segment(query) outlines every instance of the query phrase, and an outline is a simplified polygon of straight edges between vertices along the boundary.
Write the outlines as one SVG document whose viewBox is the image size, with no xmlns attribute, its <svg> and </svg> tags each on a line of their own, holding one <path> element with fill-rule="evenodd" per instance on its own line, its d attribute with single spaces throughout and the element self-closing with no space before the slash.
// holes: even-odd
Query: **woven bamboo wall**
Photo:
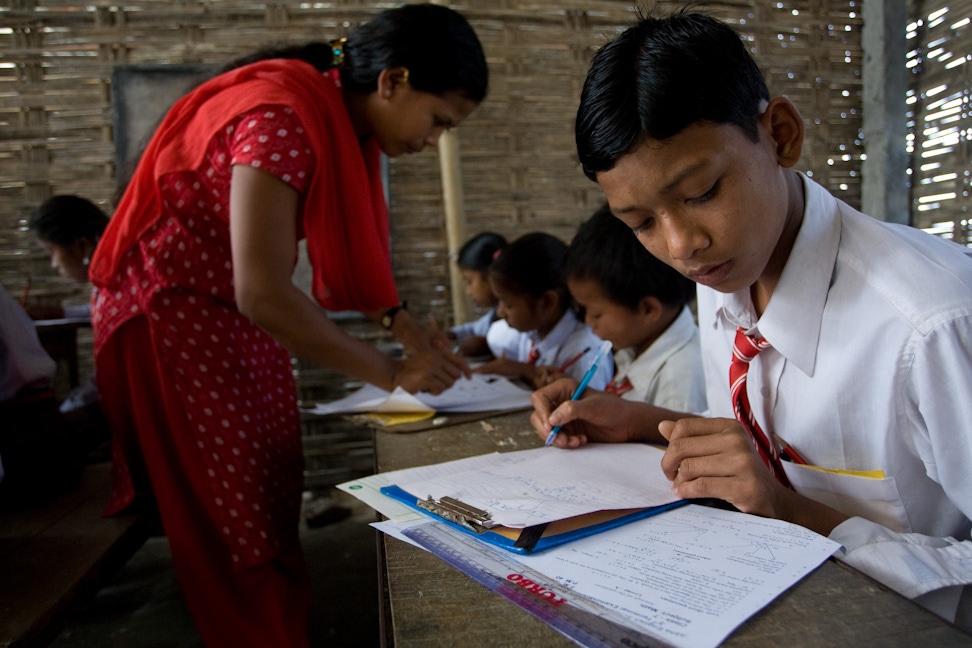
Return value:
<svg viewBox="0 0 972 648">
<path fill-rule="evenodd" d="M 84 292 L 56 276 L 23 227 L 30 210 L 52 194 L 78 193 L 110 209 L 115 187 L 111 78 L 114 65 L 219 63 L 262 45 L 334 38 L 390 3 L 356 0 L 316 3 L 239 0 L 101 0 L 2 0 L 0 7 L 0 283 L 17 296 L 28 277 L 33 277 L 32 299 L 49 303 L 84 300 Z M 573 146 L 573 121 L 581 88 L 592 52 L 637 16 L 630 0 L 469 0 L 451 5 L 469 17 L 485 46 L 491 73 L 491 93 L 484 104 L 459 130 L 467 215 L 466 236 L 490 228 L 513 238 L 531 230 L 544 230 L 568 240 L 601 200 L 600 190 L 580 173 Z M 846 0 L 807 0 L 788 2 L 710 2 L 710 12 L 738 26 L 767 75 L 772 92 L 792 97 L 809 124 L 803 169 L 853 204 L 859 204 L 861 64 L 859 4 Z M 437 155 L 433 152 L 393 160 L 389 164 L 394 265 L 402 295 L 416 313 L 433 312 L 446 321 L 450 312 L 449 271 Z M 347 476 L 349 458 L 361 454 L 361 470 L 369 469 L 365 441 L 351 433 L 336 455 L 329 443 L 308 450 L 309 467 L 331 483 Z M 331 395 L 339 377 L 301 369 L 302 398 Z M 355 333 L 369 337 L 375 331 L 365 328 Z M 320 431 L 307 424 L 309 438 Z"/>
<path fill-rule="evenodd" d="M 83 4 L 66 0 L 6 0 L 0 21 L 0 283 L 17 292 L 29 275 L 35 277 L 32 295 L 43 302 L 85 297 L 54 275 L 21 226 L 31 208 L 53 193 L 80 193 L 110 209 L 114 180 L 110 78 L 113 65 L 141 63 L 216 63 L 264 44 L 336 37 L 388 3 L 346 1 L 329 3 L 133 0 L 122 5 L 99 1 Z M 599 189 L 580 174 L 573 148 L 573 117 L 588 62 L 595 49 L 636 16 L 631 2 L 608 0 L 474 0 L 454 6 L 471 19 L 485 46 L 491 70 L 491 95 L 459 131 L 469 234 L 492 228 L 512 237 L 540 228 L 567 239 L 601 199 Z M 804 168 L 853 204 L 859 203 L 860 107 L 860 2 L 807 0 L 798 2 L 710 2 L 710 12 L 733 23 L 745 34 L 775 93 L 786 93 L 800 107 L 810 126 Z M 395 266 L 403 294 L 417 310 L 432 310 L 442 317 L 451 312 L 438 166 L 435 152 L 392 161 L 390 166 Z"/>
<path fill-rule="evenodd" d="M 910 7 L 912 20 L 908 32 L 909 45 L 908 62 L 912 81 L 908 97 L 911 132 L 910 148 L 912 155 L 912 224 L 965 245 L 972 244 L 972 96 L 972 0 L 912 0 Z"/>
</svg>

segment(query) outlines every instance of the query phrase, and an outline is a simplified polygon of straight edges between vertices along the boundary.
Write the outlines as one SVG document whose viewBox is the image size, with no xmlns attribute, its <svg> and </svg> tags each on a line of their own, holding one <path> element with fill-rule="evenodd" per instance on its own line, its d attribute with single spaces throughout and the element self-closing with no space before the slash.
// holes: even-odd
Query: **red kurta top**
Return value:
<svg viewBox="0 0 972 648">
<path fill-rule="evenodd" d="M 100 286 L 93 313 L 96 355 L 117 328 L 133 316 L 145 315 L 165 382 L 173 386 L 186 422 L 172 434 L 173 453 L 195 452 L 202 458 L 221 530 L 234 562 L 245 567 L 271 559 L 299 513 L 303 461 L 298 412 L 289 354 L 235 308 L 229 226 L 229 188 L 233 164 L 251 164 L 280 178 L 301 192 L 299 227 L 310 236 L 308 246 L 315 272 L 315 294 L 330 307 L 377 307 L 397 302 L 387 257 L 387 215 L 383 203 L 372 213 L 381 190 L 376 148 L 368 142 L 362 152 L 341 100 L 339 78 L 335 70 L 324 75 L 298 61 L 268 61 L 249 68 L 269 69 L 278 77 L 260 102 L 266 83 L 251 84 L 240 97 L 239 84 L 229 86 L 230 99 L 216 95 L 218 103 L 244 109 L 214 123 L 206 109 L 213 100 L 205 85 L 173 108 L 152 141 L 92 263 L 92 277 Z M 108 512 L 120 511 L 134 499 L 128 459 L 115 452 L 115 493 Z M 293 85 L 288 66 L 297 66 L 296 83 L 325 85 L 323 105 L 304 97 L 287 102 L 292 93 L 307 93 Z M 167 138 L 175 133 L 194 151 L 172 151 Z M 372 251 L 349 261 L 347 254 L 363 244 Z M 320 118 L 308 106 L 341 113 Z M 374 275 L 376 284 L 365 290 L 357 282 Z M 347 240 L 359 231 L 367 230 L 358 242 Z M 372 264 L 359 275 L 358 261 Z M 333 256 L 342 259 L 335 274 Z M 174 121 L 182 123 L 178 129 L 166 126 Z M 309 93 L 320 100 L 321 88 Z M 210 133 L 201 144 L 198 135 Z"/>
</svg>

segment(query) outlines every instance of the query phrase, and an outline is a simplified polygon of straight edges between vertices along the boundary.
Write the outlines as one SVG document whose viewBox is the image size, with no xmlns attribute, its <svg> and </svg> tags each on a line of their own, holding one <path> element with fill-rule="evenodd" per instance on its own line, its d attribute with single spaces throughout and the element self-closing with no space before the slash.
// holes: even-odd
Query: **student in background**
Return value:
<svg viewBox="0 0 972 648">
<path fill-rule="evenodd" d="M 153 135 L 92 259 L 91 275 L 99 290 L 93 313 L 98 384 L 115 442 L 115 488 L 108 512 L 120 511 L 154 495 L 190 611 L 207 647 L 270 646 L 288 648 L 308 646 L 309 580 L 298 534 L 304 460 L 291 354 L 386 389 L 443 391 L 469 368 L 461 358 L 432 349 L 426 333 L 400 304 L 391 265 L 388 215 L 381 177 L 380 153 L 393 157 L 433 147 L 445 130 L 459 125 L 487 95 L 488 71 L 480 41 L 464 17 L 443 5 L 411 4 L 377 13 L 350 31 L 346 40 L 258 52 L 189 91 L 172 106 Z M 359 310 L 391 331 L 407 350 L 402 361 L 343 331 L 325 311 Z M 306 237 L 313 278 L 313 299 L 295 285 L 292 276 L 300 237 Z"/>
<path fill-rule="evenodd" d="M 599 338 L 611 341 L 614 347 L 615 377 L 605 390 L 628 400 L 642 401 L 672 410 L 701 413 L 705 411 L 704 377 L 699 344 L 699 332 L 687 303 L 695 296 L 695 283 L 648 253 L 629 229 L 604 206 L 582 225 L 568 248 L 564 265 L 567 284 L 573 298 L 584 309 L 585 321 Z"/>
<path fill-rule="evenodd" d="M 764 79 L 739 36 L 727 25 L 700 13 L 684 11 L 663 19 L 648 16 L 616 37 L 595 55 L 583 90 L 576 123 L 578 155 L 586 174 L 602 187 L 613 212 L 652 254 L 697 282 L 699 323 L 710 417 L 702 418 L 596 394 L 570 402 L 572 384 L 566 379 L 534 394 L 533 424 L 543 439 L 556 424 L 567 424 L 554 443 L 572 448 L 586 441 L 669 441 L 661 465 L 680 498 L 720 498 L 744 512 L 790 521 L 827 536 L 843 546 L 837 557 L 963 628 L 972 630 L 972 398 L 972 262 L 962 247 L 910 227 L 881 222 L 859 213 L 794 168 L 801 155 L 805 121 L 787 97 L 770 98 Z M 846 471 L 880 471 L 865 478 Z"/>
<path fill-rule="evenodd" d="M 457 265 L 463 279 L 466 294 L 477 307 L 489 309 L 486 313 L 476 320 L 455 326 L 450 329 L 449 336 L 458 343 L 458 350 L 463 355 L 471 357 L 482 357 L 490 352 L 485 336 L 491 324 L 497 320 L 497 300 L 489 284 L 488 275 L 488 268 L 501 249 L 507 245 L 506 239 L 500 235 L 492 232 L 484 232 L 473 237 L 460 248 L 457 260 Z"/>
<path fill-rule="evenodd" d="M 502 250 L 489 269 L 489 279 L 493 292 L 498 297 L 498 320 L 490 327 L 487 337 L 491 351 L 496 358 L 475 369 L 481 373 L 493 373 L 522 379 L 536 388 L 546 384 L 554 377 L 564 373 L 580 380 L 593 363 L 596 352 L 602 341 L 571 310 L 570 296 L 562 274 L 566 244 L 551 235 L 537 232 L 522 236 Z M 613 374 L 613 362 L 609 358 L 603 360 L 590 384 L 593 389 L 604 389 Z"/>
<path fill-rule="evenodd" d="M 83 197 L 75 195 L 57 195 L 45 201 L 33 211 L 28 222 L 28 227 L 44 250 L 50 255 L 51 265 L 62 276 L 81 284 L 89 284 L 88 267 L 96 246 L 109 221 L 107 215 L 96 205 Z M 28 303 L 24 305 L 33 319 L 83 318 L 90 317 L 91 309 L 89 302 L 80 305 L 58 306 L 33 306 Z"/>
<path fill-rule="evenodd" d="M 80 473 L 81 464 L 75 445 L 74 431 L 59 411 L 52 384 L 57 365 L 40 343 L 33 322 L 16 300 L 0 284 L 0 421 L 0 507 L 43 498 L 75 483 Z"/>
<path fill-rule="evenodd" d="M 63 276 L 81 284 L 88 285 L 88 267 L 96 246 L 109 222 L 108 218 L 98 206 L 83 197 L 75 195 L 57 195 L 45 201 L 33 211 L 28 223 L 38 242 L 50 255 L 52 266 Z M 99 401 L 99 396 L 94 380 L 90 377 L 65 397 L 59 408 L 76 430 L 77 445 L 82 454 L 88 455 L 88 460 L 107 460 L 110 435 Z M 24 307 L 33 319 L 91 318 L 91 303 L 87 300 L 84 304 L 61 306 L 35 306 L 28 303 Z"/>
</svg>

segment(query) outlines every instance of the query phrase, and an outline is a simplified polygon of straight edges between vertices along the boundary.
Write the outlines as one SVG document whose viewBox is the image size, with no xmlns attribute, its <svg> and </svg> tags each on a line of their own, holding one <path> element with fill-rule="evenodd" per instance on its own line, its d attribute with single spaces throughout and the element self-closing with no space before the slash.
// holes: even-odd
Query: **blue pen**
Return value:
<svg viewBox="0 0 972 648">
<path fill-rule="evenodd" d="M 611 341 L 603 341 L 595 357 L 592 364 L 584 376 L 571 398 L 572 402 L 578 400 L 587 387 L 597 370 L 601 360 L 607 352 L 611 349 L 612 345 Z M 563 425 L 557 425 L 552 429 L 545 442 L 545 446 L 549 446 L 554 440 Z"/>
</svg>

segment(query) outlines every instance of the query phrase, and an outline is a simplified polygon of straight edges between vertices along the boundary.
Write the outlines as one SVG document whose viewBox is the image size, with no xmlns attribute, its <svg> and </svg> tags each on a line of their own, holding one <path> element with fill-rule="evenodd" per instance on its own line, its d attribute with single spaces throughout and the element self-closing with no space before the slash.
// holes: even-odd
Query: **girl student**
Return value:
<svg viewBox="0 0 972 648">
<path fill-rule="evenodd" d="M 615 377 L 605 390 L 628 400 L 636 400 L 679 411 L 703 412 L 706 408 L 704 377 L 698 329 L 688 305 L 695 295 L 695 283 L 647 252 L 627 227 L 605 205 L 594 213 L 578 230 L 567 251 L 565 262 L 565 276 L 572 297 L 584 310 L 586 322 L 598 337 L 611 341 L 614 347 Z"/>
<path fill-rule="evenodd" d="M 489 354 L 489 348 L 486 342 L 486 335 L 489 328 L 497 319 L 497 300 L 489 284 L 488 269 L 494 259 L 507 244 L 505 237 L 493 232 L 483 232 L 471 238 L 460 248 L 457 259 L 457 264 L 463 280 L 466 294 L 478 308 L 488 308 L 486 313 L 474 321 L 452 327 L 447 335 L 458 343 L 458 353 L 469 357 L 481 357 Z"/>
<path fill-rule="evenodd" d="M 258 55 L 199 85 L 174 104 L 154 134 L 91 261 L 91 277 L 99 289 L 93 312 L 98 383 L 114 438 L 114 491 L 108 513 L 128 509 L 142 493 L 154 494 L 190 611 L 207 646 L 308 646 L 309 579 L 297 536 L 304 464 L 290 353 L 387 389 L 442 391 L 467 369 L 462 359 L 432 349 L 424 332 L 400 305 L 391 270 L 388 218 L 380 175 L 380 152 L 393 157 L 434 145 L 443 131 L 458 125 L 484 100 L 488 70 L 480 42 L 465 18 L 446 7 L 418 3 L 384 11 L 349 32 L 346 42 L 320 43 Z M 402 362 L 343 332 L 324 310 L 361 310 L 392 331 L 409 353 Z M 294 285 L 291 279 L 299 237 L 307 237 L 315 302 Z"/>
<path fill-rule="evenodd" d="M 563 373 L 580 380 L 592 364 L 601 341 L 583 321 L 578 320 L 571 308 L 570 296 L 563 275 L 563 264 L 567 247 L 562 241 L 546 233 L 537 232 L 524 235 L 502 250 L 489 269 L 489 283 L 498 300 L 497 315 L 503 319 L 495 321 L 487 333 L 487 342 L 495 358 L 475 370 L 480 373 L 491 373 L 520 378 L 537 389 Z M 613 374 L 613 362 L 609 355 L 601 363 L 589 384 L 594 389 L 603 390 L 610 381 Z"/>
<path fill-rule="evenodd" d="M 109 221 L 108 216 L 96 205 L 85 198 L 75 195 L 56 195 L 43 202 L 32 212 L 28 224 L 38 243 L 50 256 L 52 266 L 62 276 L 81 284 L 88 284 L 88 268 L 91 257 L 99 240 Z M 91 312 L 90 302 L 82 305 L 54 306 L 25 306 L 32 319 L 54 319 L 66 317 L 89 317 Z"/>
</svg>

